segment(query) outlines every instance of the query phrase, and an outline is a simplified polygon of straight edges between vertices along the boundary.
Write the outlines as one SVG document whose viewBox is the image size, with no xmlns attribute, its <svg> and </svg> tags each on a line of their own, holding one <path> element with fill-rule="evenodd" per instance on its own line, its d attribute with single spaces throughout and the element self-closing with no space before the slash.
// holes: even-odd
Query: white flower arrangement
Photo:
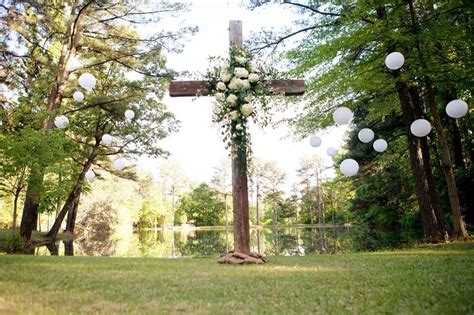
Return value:
<svg viewBox="0 0 474 315">
<path fill-rule="evenodd" d="M 248 81 L 252 83 L 258 82 L 260 79 L 259 75 L 255 73 L 250 73 L 248 77 Z"/>
<path fill-rule="evenodd" d="M 241 79 L 240 79 L 236 77 L 232 78 L 232 79 L 229 84 L 229 89 L 234 90 L 236 90 L 242 87 Z"/>
<path fill-rule="evenodd" d="M 267 74 L 261 68 L 257 69 L 252 62 L 252 54 L 243 48 L 231 49 L 231 55 L 224 66 L 218 65 L 208 72 L 208 78 L 210 95 L 214 95 L 216 102 L 216 106 L 213 112 L 213 121 L 218 124 L 223 128 L 222 133 L 227 148 L 241 149 L 250 154 L 250 135 L 246 127 L 248 119 L 252 118 L 255 123 L 265 126 L 268 122 L 267 109 L 267 99 L 263 96 L 268 94 L 268 90 L 267 81 L 262 80 Z"/>
<path fill-rule="evenodd" d="M 237 62 L 241 65 L 243 65 L 248 61 L 247 58 L 246 58 L 242 56 L 238 56 L 235 58 Z"/>
<path fill-rule="evenodd" d="M 239 115 L 237 111 L 235 110 L 230 112 L 229 113 L 229 119 L 231 120 L 235 120 L 237 119 Z"/>
<path fill-rule="evenodd" d="M 224 102 L 226 99 L 225 94 L 220 92 L 219 92 L 214 95 L 217 101 L 220 102 Z"/>
<path fill-rule="evenodd" d="M 224 82 L 218 82 L 216 86 L 217 89 L 221 91 L 225 91 L 227 88 Z"/>
<path fill-rule="evenodd" d="M 242 105 L 241 110 L 241 114 L 242 112 L 243 116 L 247 117 L 251 115 L 253 113 L 254 109 L 252 105 L 247 103 L 247 104 Z"/>
<path fill-rule="evenodd" d="M 229 72 L 227 68 L 221 71 L 221 73 L 220 77 L 221 81 L 226 83 L 230 81 L 232 77 L 232 76 Z"/>
<path fill-rule="evenodd" d="M 239 67 L 234 69 L 234 75 L 239 78 L 247 78 L 249 74 L 249 72 L 248 70 L 244 68 Z"/>
<path fill-rule="evenodd" d="M 250 89 L 251 87 L 249 80 L 241 80 L 241 87 L 245 89 Z"/>
<path fill-rule="evenodd" d="M 235 95 L 233 94 L 229 94 L 231 95 L 227 96 L 226 101 L 230 104 L 235 104 L 238 99 L 239 98 Z"/>
</svg>

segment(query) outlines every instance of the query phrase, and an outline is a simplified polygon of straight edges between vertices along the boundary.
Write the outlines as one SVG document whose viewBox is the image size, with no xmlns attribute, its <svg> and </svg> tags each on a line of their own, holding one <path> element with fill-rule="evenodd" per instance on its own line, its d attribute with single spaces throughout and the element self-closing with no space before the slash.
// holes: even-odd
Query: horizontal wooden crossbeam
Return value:
<svg viewBox="0 0 474 315">
<path fill-rule="evenodd" d="M 206 81 L 200 81 L 196 80 L 194 81 L 171 81 L 169 90 L 171 97 L 186 97 L 199 95 L 204 96 L 210 94 L 206 87 Z M 274 89 L 279 92 L 284 93 L 285 96 L 302 95 L 304 94 L 304 80 L 272 80 L 270 86 Z"/>
</svg>

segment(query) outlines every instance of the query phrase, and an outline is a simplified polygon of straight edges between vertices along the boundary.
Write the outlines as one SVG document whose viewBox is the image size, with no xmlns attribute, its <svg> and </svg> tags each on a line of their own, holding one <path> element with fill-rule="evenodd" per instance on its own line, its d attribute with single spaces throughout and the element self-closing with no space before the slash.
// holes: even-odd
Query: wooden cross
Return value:
<svg viewBox="0 0 474 315">
<path fill-rule="evenodd" d="M 248 204 L 247 164 L 246 149 L 233 150 L 232 157 L 232 181 L 233 203 L 234 251 L 247 254 L 250 253 L 249 209 Z M 183 97 L 200 95 L 205 96 L 210 93 L 206 88 L 207 81 L 171 81 L 170 86 L 170 97 Z M 299 95 L 304 94 L 304 80 L 272 80 L 270 83 L 271 89 L 286 96 Z M 242 47 L 242 21 L 229 21 L 229 38 L 230 48 L 234 47 L 238 48 Z M 233 147 L 238 147 L 238 143 L 234 140 Z"/>
</svg>

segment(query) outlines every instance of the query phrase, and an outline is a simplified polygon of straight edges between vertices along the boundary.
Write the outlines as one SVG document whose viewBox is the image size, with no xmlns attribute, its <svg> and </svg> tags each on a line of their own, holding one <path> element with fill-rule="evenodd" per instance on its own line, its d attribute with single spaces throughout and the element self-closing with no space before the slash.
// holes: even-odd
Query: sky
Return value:
<svg viewBox="0 0 474 315">
<path fill-rule="evenodd" d="M 178 71 L 188 71 L 196 73 L 204 73 L 209 65 L 208 58 L 212 56 L 226 56 L 228 51 L 228 20 L 242 20 L 244 41 L 253 33 L 265 28 L 281 29 L 290 25 L 295 16 L 288 8 L 278 5 L 266 6 L 264 10 L 248 11 L 241 5 L 241 0 L 218 0 L 212 1 L 190 0 L 191 9 L 180 17 L 189 25 L 199 26 L 199 32 L 185 42 L 183 51 L 179 54 L 167 54 L 168 67 Z M 179 163 L 187 177 L 194 182 L 208 182 L 213 174 L 213 168 L 228 156 L 217 127 L 212 125 L 212 99 L 208 97 L 192 98 L 172 98 L 166 95 L 164 102 L 181 123 L 181 129 L 162 141 L 162 147 L 171 153 L 168 160 Z M 340 148 L 343 143 L 343 138 L 346 128 L 333 128 L 323 131 L 314 131 L 323 139 L 321 147 L 314 148 L 309 145 L 309 137 L 299 141 L 292 136 L 291 129 L 286 126 L 281 126 L 275 129 L 271 127 L 261 129 L 254 126 L 251 131 L 252 135 L 252 149 L 255 156 L 265 160 L 274 161 L 288 174 L 284 190 L 288 192 L 296 181 L 296 171 L 302 158 L 316 154 L 323 158 L 328 166 L 332 164 L 331 158 L 325 154 L 328 147 Z M 165 163 L 163 159 L 142 158 L 138 161 L 140 167 L 159 177 L 159 167 Z"/>
</svg>

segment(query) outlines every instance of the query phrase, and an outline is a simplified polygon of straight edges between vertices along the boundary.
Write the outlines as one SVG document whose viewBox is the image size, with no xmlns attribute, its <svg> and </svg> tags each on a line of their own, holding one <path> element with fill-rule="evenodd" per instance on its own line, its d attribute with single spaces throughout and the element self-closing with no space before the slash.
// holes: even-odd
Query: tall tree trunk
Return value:
<svg viewBox="0 0 474 315">
<path fill-rule="evenodd" d="M 71 240 L 67 240 L 69 241 L 63 241 L 64 246 L 64 250 L 65 256 L 74 256 L 74 242 Z"/>
<path fill-rule="evenodd" d="M 66 222 L 66 231 L 67 231 L 73 234 L 74 232 L 75 225 L 77 214 L 79 204 L 80 200 L 80 191 L 79 194 L 74 202 L 74 204 L 71 211 L 68 212 Z"/>
<path fill-rule="evenodd" d="M 17 216 L 18 202 L 19 196 L 21 191 L 16 190 L 14 197 L 13 208 L 13 224 L 12 222 L 13 228 L 14 233 L 16 231 L 17 223 Z"/>
<path fill-rule="evenodd" d="M 450 155 L 448 143 L 446 139 L 435 99 L 435 93 L 433 88 L 431 79 L 426 75 L 425 79 L 427 87 L 428 99 L 432 114 L 436 133 L 441 146 L 441 158 L 442 166 L 446 180 L 448 190 L 448 194 L 450 203 L 453 227 L 453 236 L 458 237 L 467 238 L 467 234 L 461 212 L 460 202 Z"/>
<path fill-rule="evenodd" d="M 35 169 L 32 169 L 28 181 L 28 185 L 26 193 L 25 198 L 22 217 L 20 225 L 20 234 L 24 241 L 28 242 L 31 238 L 32 231 L 36 230 L 36 226 L 38 217 L 39 200 L 40 192 L 42 184 L 43 173 Z"/>
<path fill-rule="evenodd" d="M 423 162 L 422 166 L 425 174 L 432 204 L 432 207 L 439 222 L 441 229 L 444 233 L 449 230 L 449 228 L 444 218 L 439 199 L 438 195 L 436 182 L 434 178 L 431 163 L 431 157 L 430 150 L 427 138 L 421 138 L 421 154 Z M 423 107 L 423 103 L 420 96 L 420 91 L 416 88 L 412 87 L 408 89 L 413 110 L 415 116 L 413 117 L 420 118 L 425 117 L 425 108 Z M 436 153 L 436 147 L 434 143 L 432 143 L 433 149 Z"/>
<path fill-rule="evenodd" d="M 83 168 L 72 190 L 68 196 L 64 205 L 58 215 L 53 225 L 47 235 L 49 237 L 53 240 L 55 240 L 60 229 L 62 223 L 67 213 L 73 211 L 75 204 L 79 202 L 78 200 L 85 177 L 86 172 L 89 170 L 98 153 L 98 149 L 100 145 L 100 137 L 96 136 L 96 141 L 89 156 L 87 160 L 84 164 Z"/>
<path fill-rule="evenodd" d="M 461 137 L 459 129 L 457 122 L 457 120 L 453 119 L 449 119 L 448 124 L 448 130 L 450 131 L 452 148 L 453 148 L 454 158 L 454 164 L 456 168 L 461 169 L 466 169 L 466 165 L 464 159 L 462 142 L 461 141 Z"/>
<path fill-rule="evenodd" d="M 55 83 L 50 92 L 47 105 L 48 112 L 52 112 L 60 107 L 64 92 L 65 86 L 71 72 L 67 69 L 68 61 L 75 56 L 83 30 L 83 17 L 85 10 L 93 1 L 88 2 L 85 6 L 78 10 L 77 1 L 76 0 L 72 6 L 67 25 L 67 30 L 62 45 L 61 53 L 58 62 L 58 70 L 56 74 Z M 39 191 L 30 188 L 30 183 L 29 181 L 25 199 L 20 232 L 25 242 L 30 240 L 33 227 L 30 223 L 37 218 L 40 199 Z M 33 176 L 36 183 L 42 186 L 43 176 L 45 166 L 40 166 L 41 170 L 32 170 L 30 176 Z M 44 126 L 47 129 L 54 129 L 54 119 L 45 119 Z M 76 9 L 78 12 L 76 16 Z"/>
<path fill-rule="evenodd" d="M 250 239 L 249 220 L 248 197 L 247 168 L 247 160 L 246 149 L 239 146 L 239 143 L 234 143 L 233 147 L 232 162 L 233 215 L 234 237 L 234 247 L 235 251 L 243 253 L 250 253 Z"/>
<path fill-rule="evenodd" d="M 435 93 L 431 79 L 427 74 L 424 76 L 427 92 L 427 101 L 432 113 L 435 130 L 441 147 L 441 158 L 442 166 L 446 180 L 451 210 L 454 236 L 459 237 L 467 238 L 467 234 L 462 217 L 460 203 L 450 155 L 449 148 L 441 121 L 439 115 L 435 97 Z M 421 46 L 423 45 L 419 36 L 421 34 L 421 30 L 412 0 L 408 0 L 412 29 L 415 35 L 416 48 L 418 52 L 419 61 L 424 69 L 427 70 L 425 55 Z"/>
<path fill-rule="evenodd" d="M 410 131 L 411 124 L 416 118 L 414 110 L 412 106 L 409 90 L 407 85 L 402 81 L 398 81 L 396 85 L 401 105 L 405 127 L 407 133 L 408 145 L 410 156 L 411 167 L 415 183 L 415 190 L 417 195 L 421 216 L 424 237 L 426 241 L 433 241 L 437 242 L 442 240 L 444 231 L 441 223 L 437 215 L 438 210 L 436 204 L 432 198 L 432 194 L 428 176 L 426 172 L 429 167 L 429 161 L 424 154 L 427 150 L 427 146 L 426 139 L 413 136 Z"/>
</svg>

